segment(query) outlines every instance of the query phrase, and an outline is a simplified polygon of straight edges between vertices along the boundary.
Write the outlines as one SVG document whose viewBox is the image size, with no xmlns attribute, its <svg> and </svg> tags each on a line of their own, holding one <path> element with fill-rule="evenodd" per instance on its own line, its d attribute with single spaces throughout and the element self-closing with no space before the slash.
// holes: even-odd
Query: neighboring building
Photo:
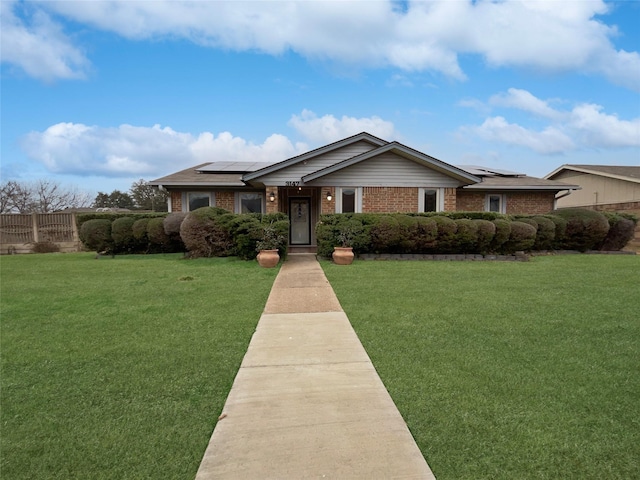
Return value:
<svg viewBox="0 0 640 480">
<path fill-rule="evenodd" d="M 549 174 L 544 178 L 580 185 L 581 190 L 574 192 L 570 195 L 558 198 L 557 207 L 562 208 L 576 207 L 587 208 L 599 211 L 611 211 L 634 214 L 640 218 L 640 166 L 571 165 L 566 163 Z M 634 239 L 624 248 L 640 252 L 640 223 L 637 223 Z"/>
<path fill-rule="evenodd" d="M 290 245 L 315 245 L 314 227 L 321 214 L 356 212 L 378 213 L 448 211 L 493 211 L 510 214 L 544 214 L 554 209 L 557 193 L 579 189 L 578 185 L 531 177 L 521 174 L 473 166 L 455 167 L 397 142 L 388 142 L 367 133 L 356 135 L 277 163 L 263 163 L 216 161 L 195 166 L 149 182 L 170 193 L 169 211 L 185 212 L 204 206 L 217 206 L 236 213 L 259 212 L 283 212 L 288 214 L 291 222 Z"/>
<path fill-rule="evenodd" d="M 613 166 L 591 165 L 573 165 L 565 164 L 548 174 L 545 178 L 580 185 L 581 190 L 559 199 L 557 203 L 558 208 L 581 207 L 592 208 L 598 210 L 621 211 L 640 211 L 640 166 Z"/>
</svg>

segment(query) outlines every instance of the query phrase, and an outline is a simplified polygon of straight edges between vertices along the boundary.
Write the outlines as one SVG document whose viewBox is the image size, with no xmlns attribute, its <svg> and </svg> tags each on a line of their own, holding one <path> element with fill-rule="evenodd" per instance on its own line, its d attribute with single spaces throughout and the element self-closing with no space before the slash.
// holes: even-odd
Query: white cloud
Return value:
<svg viewBox="0 0 640 480">
<path fill-rule="evenodd" d="M 576 107 L 572 110 L 569 122 L 569 126 L 580 138 L 584 145 L 600 148 L 614 147 L 640 147 L 640 117 L 632 120 L 621 120 L 616 116 L 603 113 L 603 106 L 592 104 L 583 104 Z"/>
<path fill-rule="evenodd" d="M 254 144 L 227 132 L 216 135 L 205 131 L 196 137 L 188 133 L 177 132 L 168 127 L 142 127 L 127 125 L 111 128 L 70 123 L 58 123 L 41 132 L 31 132 L 22 139 L 21 146 L 30 157 L 42 163 L 50 172 L 62 174 L 94 175 L 110 177 L 142 176 L 152 178 L 208 161 L 223 160 L 278 161 L 303 153 L 309 149 L 303 142 L 293 145 L 285 136 L 273 134 L 261 144 Z"/>
<path fill-rule="evenodd" d="M 61 78 L 65 79 L 84 78 L 90 63 L 84 55 L 62 31 L 61 27 L 57 24 L 43 11 L 35 11 L 30 18 L 30 24 L 16 16 L 13 11 L 17 3 L 3 0 L 0 4 L 0 35 L 2 47 L 2 62 L 16 66 L 25 71 L 28 75 L 41 80 L 50 81 Z"/>
<path fill-rule="evenodd" d="M 594 104 L 580 104 L 567 111 L 555 109 L 549 106 L 549 102 L 539 99 L 527 91 L 511 88 L 508 92 L 495 95 L 489 99 L 489 105 L 517 109 L 548 120 L 552 123 L 541 130 L 530 129 L 514 123 L 510 123 L 502 116 L 488 117 L 480 126 L 468 126 L 460 128 L 462 134 L 472 134 L 489 141 L 525 147 L 542 154 L 550 154 L 567 152 L 572 150 L 596 148 L 617 148 L 640 147 L 640 117 L 630 120 L 621 119 L 614 115 L 604 113 L 602 106 Z M 460 105 L 479 108 L 484 104 L 474 101 L 459 102 Z"/>
<path fill-rule="evenodd" d="M 223 132 L 216 136 L 208 131 L 200 134 L 196 140 L 189 145 L 189 149 L 198 163 L 215 160 L 236 161 L 253 161 L 266 162 L 281 161 L 309 150 L 308 146 L 302 142 L 294 144 L 285 136 L 278 134 L 274 134 L 268 137 L 263 144 L 257 145 L 235 136 L 228 132 Z"/>
<path fill-rule="evenodd" d="M 390 1 L 367 1 L 319 2 L 315 1 L 183 2 L 160 0 L 149 2 L 128 2 L 112 0 L 74 2 L 49 0 L 37 3 L 41 9 L 135 40 L 164 37 L 186 39 L 201 45 L 242 51 L 249 50 L 278 55 L 290 50 L 310 59 L 327 60 L 352 66 L 371 67 L 391 66 L 408 71 L 435 71 L 456 79 L 467 78 L 458 61 L 459 54 L 478 54 L 493 66 L 515 66 L 555 72 L 574 71 L 601 74 L 614 83 L 636 90 L 640 89 L 640 54 L 617 50 L 610 39 L 617 34 L 616 29 L 602 22 L 609 8 L 604 1 L 553 2 L 534 0 L 508 1 L 410 1 L 402 12 Z"/>
<path fill-rule="evenodd" d="M 299 116 L 293 115 L 287 124 L 295 129 L 306 138 L 315 143 L 330 143 L 365 131 L 373 135 L 389 140 L 394 140 L 397 136 L 392 122 L 386 121 L 376 116 L 361 118 L 357 118 L 345 116 L 339 119 L 331 115 L 325 115 L 319 118 L 314 112 L 304 109 Z"/>
<path fill-rule="evenodd" d="M 507 93 L 502 93 L 492 96 L 489 100 L 489 104 L 492 105 L 519 109 L 533 114 L 551 119 L 558 119 L 562 117 L 562 113 L 550 107 L 548 101 L 544 101 L 536 97 L 529 92 L 525 90 L 510 88 Z"/>
<path fill-rule="evenodd" d="M 554 154 L 561 153 L 574 148 L 574 143 L 568 136 L 558 129 L 554 127 L 548 127 L 541 131 L 537 131 L 525 128 L 516 124 L 510 124 L 502 116 L 487 118 L 482 125 L 469 129 L 475 134 L 486 140 L 512 145 L 522 146 L 542 154 Z"/>
</svg>

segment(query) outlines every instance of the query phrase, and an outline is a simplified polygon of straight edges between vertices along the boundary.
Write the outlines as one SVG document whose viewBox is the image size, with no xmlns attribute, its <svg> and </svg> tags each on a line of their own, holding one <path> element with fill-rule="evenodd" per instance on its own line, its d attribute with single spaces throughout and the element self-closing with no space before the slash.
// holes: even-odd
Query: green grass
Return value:
<svg viewBox="0 0 640 480">
<path fill-rule="evenodd" d="M 184 260 L 178 255 L 129 256 L 95 259 L 93 254 L 52 254 L 2 257 L 1 262 L 1 477 L 9 479 L 193 478 L 273 283 L 277 269 L 260 269 L 256 263 L 227 259 Z"/>
<path fill-rule="evenodd" d="M 350 268 L 323 262 L 323 268 L 351 322 L 438 480 L 456 479 L 640 479 L 640 256 L 573 255 L 535 258 L 530 262 L 355 262 Z"/>
</svg>

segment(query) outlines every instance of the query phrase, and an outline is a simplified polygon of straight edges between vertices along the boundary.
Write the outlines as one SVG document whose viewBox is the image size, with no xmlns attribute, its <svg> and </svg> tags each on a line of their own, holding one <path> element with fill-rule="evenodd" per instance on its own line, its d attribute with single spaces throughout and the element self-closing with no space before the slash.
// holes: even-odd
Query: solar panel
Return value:
<svg viewBox="0 0 640 480">
<path fill-rule="evenodd" d="M 256 171 L 273 164 L 272 162 L 251 162 L 229 161 L 221 161 L 217 162 L 212 162 L 199 168 L 198 171 L 203 172 L 211 172 L 234 173 L 242 172 L 243 173 Z"/>
<path fill-rule="evenodd" d="M 494 167 L 487 167 L 472 165 L 458 165 L 457 167 L 470 173 L 473 175 L 484 176 L 506 176 L 513 177 L 526 176 L 526 174 L 505 170 L 493 168 Z"/>
</svg>

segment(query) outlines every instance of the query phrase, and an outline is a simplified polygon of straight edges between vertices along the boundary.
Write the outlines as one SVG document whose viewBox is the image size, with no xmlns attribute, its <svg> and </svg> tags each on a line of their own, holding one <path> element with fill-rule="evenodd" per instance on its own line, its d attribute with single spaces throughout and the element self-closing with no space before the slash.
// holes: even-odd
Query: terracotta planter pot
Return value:
<svg viewBox="0 0 640 480">
<path fill-rule="evenodd" d="M 278 263 L 280 259 L 277 248 L 273 250 L 262 250 L 258 253 L 257 258 L 258 262 L 261 267 L 270 268 L 275 267 Z"/>
<path fill-rule="evenodd" d="M 334 247 L 334 251 L 332 255 L 333 260 L 335 264 L 340 265 L 349 265 L 353 262 L 354 254 L 351 247 Z"/>
</svg>

